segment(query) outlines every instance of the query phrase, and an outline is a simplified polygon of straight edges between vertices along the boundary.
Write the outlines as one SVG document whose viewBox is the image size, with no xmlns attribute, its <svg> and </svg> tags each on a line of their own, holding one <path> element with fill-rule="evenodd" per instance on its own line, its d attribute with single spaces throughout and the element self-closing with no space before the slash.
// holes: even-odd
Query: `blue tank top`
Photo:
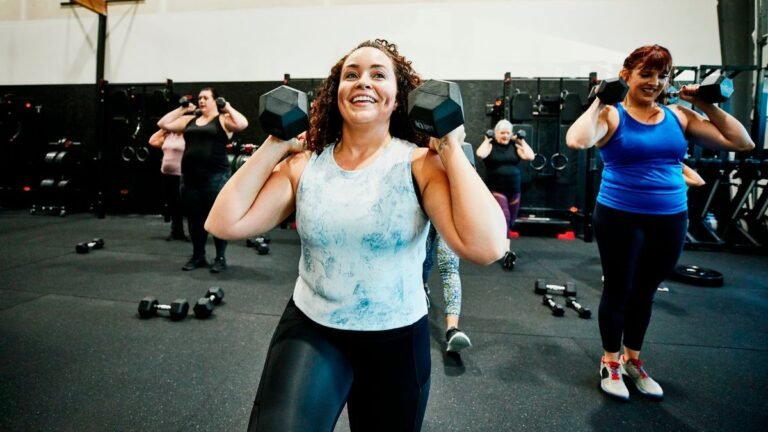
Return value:
<svg viewBox="0 0 768 432">
<path fill-rule="evenodd" d="M 328 327 L 350 330 L 384 330 L 408 326 L 428 313 L 422 280 L 422 265 L 425 258 L 425 244 L 428 231 L 428 220 L 418 201 L 411 170 L 411 155 L 416 146 L 409 142 L 393 138 L 370 165 L 355 171 L 347 171 L 338 166 L 333 156 L 335 145 L 331 145 L 319 155 L 313 153 L 302 174 L 296 195 L 296 225 L 301 241 L 299 272 L 293 295 L 296 306 L 315 322 Z"/>
<path fill-rule="evenodd" d="M 687 142 L 678 118 L 670 109 L 662 105 L 664 117 L 660 123 L 651 125 L 641 123 L 630 116 L 621 104 L 617 104 L 619 124 L 614 134 L 600 150 L 604 165 L 601 184 L 597 202 L 611 208 L 629 212 L 645 214 L 672 214 L 681 212 L 687 209 L 687 190 L 682 173 L 682 162 L 687 150 Z"/>
</svg>

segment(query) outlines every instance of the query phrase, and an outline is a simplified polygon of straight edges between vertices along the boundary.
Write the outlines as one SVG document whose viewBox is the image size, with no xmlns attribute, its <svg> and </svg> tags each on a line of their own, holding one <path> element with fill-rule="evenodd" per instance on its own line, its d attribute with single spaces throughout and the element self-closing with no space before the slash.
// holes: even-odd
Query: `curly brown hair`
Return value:
<svg viewBox="0 0 768 432">
<path fill-rule="evenodd" d="M 308 137 L 307 148 L 319 154 L 330 144 L 339 140 L 342 133 L 342 120 L 337 101 L 342 67 L 349 55 L 360 48 L 369 47 L 378 49 L 384 53 L 392 60 L 397 81 L 397 99 L 398 106 L 392 114 L 390 121 L 389 131 L 392 136 L 412 142 L 420 146 L 428 146 L 429 136 L 416 132 L 411 126 L 407 116 L 408 94 L 422 83 L 421 79 L 411 66 L 411 62 L 399 53 L 395 44 L 382 39 L 376 39 L 362 42 L 338 61 L 331 69 L 329 76 L 323 81 L 318 89 L 310 111 L 310 127 Z"/>
</svg>

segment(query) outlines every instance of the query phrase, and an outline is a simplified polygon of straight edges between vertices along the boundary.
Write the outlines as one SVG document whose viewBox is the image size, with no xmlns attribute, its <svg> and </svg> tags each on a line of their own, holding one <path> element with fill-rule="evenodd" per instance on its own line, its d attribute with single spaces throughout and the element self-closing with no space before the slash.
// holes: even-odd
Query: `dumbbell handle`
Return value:
<svg viewBox="0 0 768 432">
<path fill-rule="evenodd" d="M 157 310 L 163 310 L 167 311 L 171 309 L 171 305 L 159 304 L 155 306 L 156 311 Z"/>
<path fill-rule="evenodd" d="M 566 300 L 566 305 L 577 311 L 580 317 L 587 318 L 591 317 L 591 312 L 589 309 L 585 308 L 579 303 L 574 299 L 569 296 Z"/>
</svg>

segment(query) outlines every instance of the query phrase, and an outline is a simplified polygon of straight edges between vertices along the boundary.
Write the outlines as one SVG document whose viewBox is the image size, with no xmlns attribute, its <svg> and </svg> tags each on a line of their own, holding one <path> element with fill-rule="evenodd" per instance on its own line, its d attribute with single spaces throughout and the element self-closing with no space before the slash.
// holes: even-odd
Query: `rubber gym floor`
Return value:
<svg viewBox="0 0 768 432">
<path fill-rule="evenodd" d="M 87 213 L 63 217 L 31 215 L 19 210 L 0 211 L 0 431 L 245 431 L 269 341 L 279 316 L 291 294 L 299 256 L 299 242 L 295 230 L 272 230 L 269 255 L 259 255 L 243 241 L 229 243 L 227 271 L 216 276 L 205 269 L 186 272 L 179 270 L 192 250 L 189 243 L 163 240 L 170 229 L 160 216 L 122 215 L 98 219 Z M 657 292 L 653 317 L 643 350 L 648 369 L 666 390 L 663 402 L 646 399 L 630 383 L 631 401 L 623 402 L 607 398 L 599 390 L 598 364 L 601 351 L 596 315 L 600 292 L 600 266 L 595 242 L 524 236 L 513 241 L 519 256 L 516 270 L 506 273 L 499 264 L 483 267 L 461 262 L 464 298 L 461 325 L 474 344 L 458 357 L 445 354 L 441 290 L 436 269 L 431 276 L 432 385 L 423 431 L 598 431 L 619 430 L 674 431 L 764 431 L 768 422 L 768 319 L 768 259 L 764 256 L 685 250 L 680 262 L 713 268 L 725 274 L 725 286 L 711 289 L 667 281 L 669 292 Z M 214 285 L 224 288 L 225 298 L 207 321 L 190 317 L 175 323 L 164 317 L 142 320 L 137 315 L 138 300 L 150 294 L 166 304 L 181 296 L 193 303 Z M 581 304 L 593 310 L 593 319 L 581 319 L 569 308 L 563 317 L 554 317 L 532 290 L 537 277 L 554 282 L 575 281 Z M 96 237 L 104 238 L 106 247 L 86 254 L 75 254 L 75 244 Z M 342 413 L 336 431 L 348 431 L 346 413 Z"/>
</svg>

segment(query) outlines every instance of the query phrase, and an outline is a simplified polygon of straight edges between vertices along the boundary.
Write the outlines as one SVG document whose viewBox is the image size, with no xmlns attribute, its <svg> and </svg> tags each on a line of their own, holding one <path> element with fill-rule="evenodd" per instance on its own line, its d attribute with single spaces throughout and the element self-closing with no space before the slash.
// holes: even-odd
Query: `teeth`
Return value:
<svg viewBox="0 0 768 432">
<path fill-rule="evenodd" d="M 366 96 L 357 96 L 352 99 L 353 103 L 363 101 L 371 102 L 371 103 L 375 102 L 372 97 Z"/>
</svg>

